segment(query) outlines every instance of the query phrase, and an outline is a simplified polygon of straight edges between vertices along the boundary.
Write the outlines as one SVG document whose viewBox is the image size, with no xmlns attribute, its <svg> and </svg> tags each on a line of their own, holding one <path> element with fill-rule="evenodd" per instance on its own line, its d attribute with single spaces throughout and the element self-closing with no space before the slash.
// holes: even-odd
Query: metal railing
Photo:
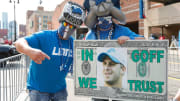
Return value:
<svg viewBox="0 0 180 101">
<path fill-rule="evenodd" d="M 177 47 L 170 48 L 169 46 L 168 51 L 168 71 L 179 72 L 180 72 L 180 49 Z"/>
<path fill-rule="evenodd" d="M 26 56 L 22 54 L 20 54 L 15 56 L 14 56 L 3 59 L 0 59 L 0 101 L 14 101 L 16 99 L 23 89 L 25 89 L 26 85 L 27 72 L 28 68 L 27 69 L 29 62 L 29 58 Z"/>
</svg>

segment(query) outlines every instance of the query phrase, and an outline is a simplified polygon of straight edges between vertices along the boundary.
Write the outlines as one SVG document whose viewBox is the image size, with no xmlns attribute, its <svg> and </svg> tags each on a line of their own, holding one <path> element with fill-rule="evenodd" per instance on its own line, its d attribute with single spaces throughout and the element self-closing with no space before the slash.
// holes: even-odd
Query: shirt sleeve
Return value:
<svg viewBox="0 0 180 101">
<path fill-rule="evenodd" d="M 129 29 L 130 28 L 126 27 L 126 33 L 132 41 L 133 39 L 134 41 L 135 37 L 144 37 L 144 36 L 137 34 Z"/>
<path fill-rule="evenodd" d="M 35 33 L 30 36 L 25 37 L 25 39 L 28 43 L 30 47 L 31 46 L 33 48 L 39 48 L 40 46 L 40 40 L 43 34 L 43 32 L 37 32 L 39 33 Z"/>
<path fill-rule="evenodd" d="M 95 32 L 91 30 L 86 34 L 85 39 L 86 40 L 96 40 Z"/>
</svg>

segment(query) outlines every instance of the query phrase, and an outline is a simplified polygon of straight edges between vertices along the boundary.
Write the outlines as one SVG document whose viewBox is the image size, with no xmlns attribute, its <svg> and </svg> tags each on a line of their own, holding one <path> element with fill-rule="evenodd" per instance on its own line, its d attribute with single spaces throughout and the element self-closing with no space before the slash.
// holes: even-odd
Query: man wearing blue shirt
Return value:
<svg viewBox="0 0 180 101">
<path fill-rule="evenodd" d="M 27 83 L 27 87 L 29 90 L 30 101 L 66 101 L 67 99 L 66 83 L 65 78 L 69 70 L 72 69 L 73 55 L 73 39 L 71 36 L 75 30 L 75 28 L 80 26 L 83 22 L 84 16 L 85 18 L 85 13 L 82 7 L 79 5 L 72 2 L 68 2 L 64 7 L 62 17 L 61 15 L 59 19 L 60 25 L 58 29 L 59 30 L 49 31 L 43 31 L 35 33 L 30 36 L 20 39 L 15 42 L 15 45 L 18 51 L 27 55 L 32 59 L 28 75 Z"/>
</svg>

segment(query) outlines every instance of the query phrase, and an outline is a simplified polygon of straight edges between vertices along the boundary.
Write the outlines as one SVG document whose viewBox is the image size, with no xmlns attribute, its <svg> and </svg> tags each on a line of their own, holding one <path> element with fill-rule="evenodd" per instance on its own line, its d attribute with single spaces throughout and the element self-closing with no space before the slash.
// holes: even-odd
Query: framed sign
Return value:
<svg viewBox="0 0 180 101">
<path fill-rule="evenodd" d="M 75 95 L 79 95 L 97 97 L 107 99 L 109 98 L 117 100 L 133 100 L 142 101 L 146 100 L 151 101 L 167 101 L 167 66 L 168 40 L 160 40 L 162 41 L 154 40 L 149 41 L 141 40 L 131 40 L 120 46 L 115 40 L 95 40 L 93 41 L 75 40 L 74 47 L 74 73 L 75 81 L 74 79 L 75 89 Z"/>
</svg>

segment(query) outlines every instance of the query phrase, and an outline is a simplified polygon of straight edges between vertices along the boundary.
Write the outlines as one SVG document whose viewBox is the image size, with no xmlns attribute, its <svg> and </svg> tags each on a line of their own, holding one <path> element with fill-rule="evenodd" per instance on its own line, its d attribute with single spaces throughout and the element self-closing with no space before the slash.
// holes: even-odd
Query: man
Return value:
<svg viewBox="0 0 180 101">
<path fill-rule="evenodd" d="M 32 59 L 29 72 L 28 74 L 27 87 L 29 90 L 30 101 L 66 101 L 67 99 L 66 83 L 65 78 L 68 72 L 72 67 L 73 57 L 73 39 L 71 36 L 75 30 L 75 28 L 80 26 L 83 22 L 84 16 L 85 18 L 85 13 L 82 7 L 72 2 L 68 2 L 65 6 L 63 10 L 63 12 L 59 19 L 60 26 L 57 30 L 49 31 L 44 31 L 38 32 L 27 37 L 20 39 L 15 42 L 15 45 L 18 51 L 27 55 Z"/>
<path fill-rule="evenodd" d="M 98 55 L 98 61 L 101 62 L 102 62 L 103 69 L 103 73 L 105 84 L 105 86 L 109 87 L 122 88 L 122 79 L 126 71 L 127 62 L 126 59 L 126 54 L 120 54 L 120 52 L 124 52 L 127 51 L 123 49 L 119 49 L 111 48 L 106 51 L 108 52 L 103 52 Z"/>
<path fill-rule="evenodd" d="M 86 40 L 94 40 L 98 39 L 103 40 L 117 40 L 118 38 L 118 42 L 121 44 L 125 43 L 126 40 L 143 39 L 144 39 L 144 37 L 133 32 L 128 28 L 118 24 L 116 24 L 118 20 L 121 24 L 125 24 L 125 16 L 121 10 L 120 9 L 120 5 L 119 1 L 121 0 L 85 0 L 84 5 L 85 9 L 89 12 L 88 13 L 85 19 L 85 24 L 91 29 L 89 33 L 86 36 Z"/>
</svg>

